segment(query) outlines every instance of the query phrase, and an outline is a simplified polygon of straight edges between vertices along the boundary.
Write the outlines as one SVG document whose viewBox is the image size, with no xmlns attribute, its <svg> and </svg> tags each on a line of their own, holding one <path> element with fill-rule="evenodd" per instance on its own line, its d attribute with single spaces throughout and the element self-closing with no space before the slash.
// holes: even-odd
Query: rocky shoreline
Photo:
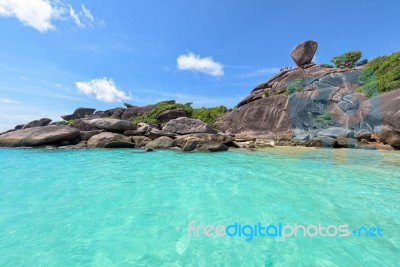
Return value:
<svg viewBox="0 0 400 267">
<path fill-rule="evenodd" d="M 310 147 L 396 150 L 400 149 L 400 89 L 369 97 L 358 90 L 362 84 L 360 77 L 363 75 L 366 61 L 351 68 L 335 68 L 310 62 L 319 46 L 315 41 L 307 41 L 293 48 L 291 55 L 297 67 L 284 69 L 267 81 L 257 86 L 233 109 L 227 112 L 212 125 L 190 117 L 189 106 L 169 101 L 160 102 L 165 109 L 157 110 L 157 104 L 140 107 L 125 103 L 125 107 L 120 107 L 104 111 L 97 111 L 92 108 L 78 108 L 72 114 L 62 116 L 64 121 L 52 123 L 50 119 L 44 118 L 30 122 L 24 125 L 18 125 L 13 129 L 0 134 L 0 147 L 92 148 L 142 148 L 149 152 L 155 149 L 170 149 L 180 151 L 227 151 L 229 147 L 250 149 L 280 146 L 299 146 Z M 149 115 L 156 123 L 145 123 L 143 118 Z"/>
<path fill-rule="evenodd" d="M 80 120 L 69 126 L 55 124 L 30 127 L 24 127 L 4 133 L 0 135 L 0 146 L 7 147 L 36 147 L 61 148 L 142 148 L 148 151 L 155 149 L 168 149 L 184 151 L 209 151 L 211 152 L 228 150 L 228 146 L 234 146 L 234 138 L 229 135 L 218 134 L 216 130 L 202 121 L 185 117 L 180 117 L 176 119 L 172 119 L 161 128 L 157 125 L 152 125 L 144 123 L 135 124 L 127 120 L 111 118 L 102 118 L 95 115 Z"/>
</svg>

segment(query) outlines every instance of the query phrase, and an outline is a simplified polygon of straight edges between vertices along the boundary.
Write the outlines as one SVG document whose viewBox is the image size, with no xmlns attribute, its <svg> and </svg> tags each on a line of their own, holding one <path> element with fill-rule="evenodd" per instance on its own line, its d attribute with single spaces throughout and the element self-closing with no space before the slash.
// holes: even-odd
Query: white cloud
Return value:
<svg viewBox="0 0 400 267">
<path fill-rule="evenodd" d="M 70 4 L 65 5 L 61 0 L 0 0 L 0 16 L 7 17 L 15 17 L 24 24 L 33 28 L 41 32 L 46 32 L 50 30 L 54 30 L 55 28 L 53 21 L 57 19 L 65 19 L 69 16 L 79 27 L 84 28 L 88 26 L 93 27 L 95 19 L 91 11 L 82 4 L 80 12 L 76 12 Z M 99 25 L 104 24 L 104 22 L 100 22 Z"/>
<path fill-rule="evenodd" d="M 88 26 L 93 27 L 93 22 L 94 24 L 95 19 L 90 10 L 87 8 L 82 4 L 79 13 L 76 12 L 71 5 L 68 5 L 69 9 L 69 14 L 72 19 L 75 23 L 77 25 L 82 28 L 84 28 Z"/>
<path fill-rule="evenodd" d="M 178 68 L 181 70 L 189 70 L 202 73 L 207 74 L 214 76 L 223 76 L 224 74 L 223 65 L 220 63 L 214 61 L 212 57 L 208 57 L 202 58 L 198 55 L 196 55 L 192 52 L 187 53 L 189 54 L 184 54 L 179 56 L 177 59 Z"/>
<path fill-rule="evenodd" d="M 84 25 L 81 21 L 79 16 L 78 15 L 72 7 L 71 5 L 67 5 L 69 6 L 69 14 L 72 19 L 78 26 L 83 28 L 84 26 Z"/>
<path fill-rule="evenodd" d="M 19 104 L 19 102 L 14 100 L 12 100 L 8 98 L 0 98 L 0 102 L 6 104 Z"/>
<path fill-rule="evenodd" d="M 88 20 L 88 21 L 93 22 L 95 21 L 94 17 L 89 9 L 87 9 L 82 3 L 81 8 L 82 8 L 81 11 L 81 16 L 82 16 Z"/>
<path fill-rule="evenodd" d="M 53 30 L 55 28 L 51 21 L 54 19 L 60 18 L 63 12 L 63 10 L 61 2 L 57 0 L 28 0 L 0 0 L 0 16 L 15 17 L 19 20 L 24 24 L 32 27 L 41 32 L 45 32 L 49 30 Z"/>
<path fill-rule="evenodd" d="M 106 102 L 111 102 L 127 100 L 131 99 L 131 97 L 126 95 L 124 91 L 119 90 L 114 83 L 115 82 L 111 79 L 105 77 L 100 79 L 95 79 L 88 82 L 76 82 L 75 84 L 79 91 L 89 96 L 93 95 L 98 100 Z"/>
</svg>

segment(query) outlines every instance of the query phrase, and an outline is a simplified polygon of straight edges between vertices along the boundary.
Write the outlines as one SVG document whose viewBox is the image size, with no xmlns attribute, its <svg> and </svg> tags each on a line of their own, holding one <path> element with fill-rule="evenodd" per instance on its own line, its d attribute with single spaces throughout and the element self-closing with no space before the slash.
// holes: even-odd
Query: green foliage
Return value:
<svg viewBox="0 0 400 267">
<path fill-rule="evenodd" d="M 203 107 L 201 108 L 193 109 L 193 113 L 192 117 L 196 119 L 198 119 L 210 125 L 213 125 L 217 119 L 223 115 L 227 112 L 227 108 L 226 107 L 221 105 L 216 107 L 208 108 Z"/>
<path fill-rule="evenodd" d="M 268 90 L 264 90 L 263 92 L 266 97 L 269 97 L 270 95 Z"/>
<path fill-rule="evenodd" d="M 71 125 L 77 122 L 79 119 L 72 119 L 74 120 L 69 120 L 67 125 Z"/>
<path fill-rule="evenodd" d="M 331 113 L 328 111 L 326 111 L 322 114 L 320 114 L 313 117 L 313 122 L 318 128 L 322 129 L 327 127 L 333 125 L 333 119 Z"/>
<path fill-rule="evenodd" d="M 400 52 L 396 52 L 388 56 L 384 56 L 378 57 L 372 60 L 367 63 L 363 72 L 360 77 L 361 89 L 357 90 L 362 91 L 369 97 L 372 97 L 376 95 L 396 89 L 400 88 Z"/>
<path fill-rule="evenodd" d="M 361 93 L 365 95 L 370 98 L 378 95 L 378 85 L 376 77 L 374 71 L 371 69 L 365 69 L 360 76 L 359 79 L 361 86 L 360 86 L 356 88 L 356 92 Z"/>
<path fill-rule="evenodd" d="M 327 64 L 323 63 L 325 64 L 319 64 L 323 67 L 328 68 L 334 68 L 334 66 L 330 64 Z"/>
<path fill-rule="evenodd" d="M 335 56 L 331 61 L 337 68 L 349 68 L 353 67 L 356 62 L 362 57 L 362 53 L 359 51 L 352 51 L 348 52 L 339 56 Z"/>
<path fill-rule="evenodd" d="M 295 91 L 298 92 L 302 91 L 304 88 L 304 86 L 302 82 L 302 79 L 296 79 L 289 82 L 286 87 L 286 95 L 289 95 L 295 92 Z"/>
<path fill-rule="evenodd" d="M 77 119 L 72 119 L 74 120 L 64 121 L 66 120 L 55 122 L 55 123 L 59 125 L 71 125 L 79 120 Z"/>
<path fill-rule="evenodd" d="M 192 115 L 193 109 L 189 104 L 188 106 L 189 103 L 184 104 L 176 103 L 175 100 L 168 100 L 170 101 L 165 101 L 159 102 L 153 105 L 156 107 L 152 110 L 143 114 L 142 116 L 132 119 L 130 120 L 134 123 L 136 123 L 143 122 L 156 124 L 160 122 L 157 120 L 157 116 L 163 112 L 167 110 L 180 109 L 185 110 L 189 118 Z"/>
<path fill-rule="evenodd" d="M 62 125 L 68 125 L 68 121 L 62 120 L 64 121 L 59 121 L 55 122 L 55 124 Z"/>
<path fill-rule="evenodd" d="M 161 122 L 157 120 L 158 115 L 167 110 L 180 109 L 186 111 L 188 117 L 196 118 L 211 125 L 215 122 L 216 119 L 223 115 L 227 112 L 227 108 L 225 106 L 221 106 L 209 108 L 200 108 L 194 109 L 191 107 L 192 103 L 187 103 L 183 104 L 177 103 L 173 100 L 164 101 L 157 103 L 152 106 L 156 107 L 152 110 L 143 114 L 142 116 L 130 120 L 134 123 L 144 122 L 146 123 L 157 124 Z"/>
</svg>

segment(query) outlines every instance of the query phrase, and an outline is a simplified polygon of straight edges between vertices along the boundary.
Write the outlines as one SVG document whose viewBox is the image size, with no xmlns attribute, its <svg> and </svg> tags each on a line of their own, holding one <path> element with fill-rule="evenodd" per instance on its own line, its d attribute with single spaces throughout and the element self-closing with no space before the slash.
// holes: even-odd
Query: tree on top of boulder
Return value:
<svg viewBox="0 0 400 267">
<path fill-rule="evenodd" d="M 331 61 L 333 63 L 334 63 L 337 68 L 349 68 L 353 67 L 356 62 L 362 57 L 362 53 L 359 51 L 350 51 L 339 56 L 335 56 Z"/>
</svg>

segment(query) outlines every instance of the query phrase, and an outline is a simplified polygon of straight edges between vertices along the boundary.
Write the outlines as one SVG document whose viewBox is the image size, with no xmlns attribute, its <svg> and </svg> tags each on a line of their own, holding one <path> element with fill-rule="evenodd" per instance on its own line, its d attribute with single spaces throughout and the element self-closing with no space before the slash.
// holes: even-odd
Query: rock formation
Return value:
<svg viewBox="0 0 400 267">
<path fill-rule="evenodd" d="M 93 114 L 95 111 L 95 109 L 89 108 L 77 108 L 71 115 L 67 115 L 61 116 L 64 120 L 71 120 L 85 118 L 85 117 L 93 115 Z"/>
<path fill-rule="evenodd" d="M 296 46 L 291 52 L 291 56 L 294 61 L 298 67 L 301 67 L 307 64 L 311 63 L 312 60 L 317 50 L 318 46 L 317 42 L 313 41 L 306 41 Z"/>
<path fill-rule="evenodd" d="M 388 149 L 400 149 L 400 89 L 369 98 L 357 90 L 361 84 L 359 79 L 365 66 L 359 66 L 349 69 L 337 69 L 311 63 L 318 45 L 312 41 L 307 41 L 295 47 L 291 53 L 293 59 L 299 67 L 294 69 L 286 67 L 267 81 L 255 87 L 248 96 L 241 100 L 235 109 L 231 110 L 217 120 L 213 127 L 197 119 L 189 118 L 184 106 L 170 107 L 176 102 L 170 101 L 163 102 L 171 109 L 156 109 L 158 104 L 140 107 L 125 103 L 126 108 L 120 107 L 103 111 L 87 108 L 78 108 L 72 115 L 61 116 L 68 120 L 62 123 L 70 126 L 57 125 L 47 125 L 52 121 L 46 118 L 33 121 L 25 125 L 19 125 L 13 129 L 0 135 L 0 146 L 50 146 L 69 148 L 143 148 L 149 151 L 156 149 L 169 149 L 185 151 L 226 151 L 228 147 L 247 148 L 272 147 L 280 145 L 298 145 L 310 147 Z M 132 123 L 144 118 L 155 123 Z M 151 119 L 147 119 L 149 114 L 155 115 Z"/>
<path fill-rule="evenodd" d="M 201 133 L 209 133 L 213 134 L 217 133 L 212 127 L 201 121 L 200 120 L 183 117 L 169 121 L 163 128 L 163 130 L 166 131 L 178 134 L 182 134 Z"/>
<path fill-rule="evenodd" d="M 356 132 L 363 131 L 364 136 L 373 134 L 376 138 L 372 141 L 385 143 L 395 147 L 400 147 L 400 111 L 399 107 L 400 99 L 400 89 L 368 99 L 362 94 L 355 91 L 360 85 L 359 78 L 363 70 L 363 66 L 350 69 L 344 69 L 328 68 L 312 63 L 301 65 L 298 59 L 305 58 L 311 59 L 314 52 L 312 42 L 306 42 L 295 47 L 297 63 L 302 67 L 293 70 L 287 69 L 281 71 L 269 80 L 259 85 L 252 90 L 249 95 L 239 102 L 236 108 L 219 118 L 214 125 L 216 129 L 224 133 L 246 138 L 264 138 L 304 145 L 308 142 L 308 146 L 325 146 L 334 147 L 341 146 L 329 139 L 347 138 L 354 139 Z M 348 140 L 349 146 L 353 146 L 352 140 Z M 299 52 L 304 50 L 304 56 Z M 320 145 L 321 141 L 327 144 Z M 308 45 L 311 49 L 305 49 Z"/>
<path fill-rule="evenodd" d="M 79 130 L 68 126 L 50 125 L 49 126 L 28 128 L 15 131 L 1 135 L 0 136 L 0 146 L 11 147 L 31 146 L 52 145 L 57 145 L 65 141 L 72 141 L 72 143 L 78 143 L 80 139 L 76 140 L 79 136 Z"/>
</svg>

